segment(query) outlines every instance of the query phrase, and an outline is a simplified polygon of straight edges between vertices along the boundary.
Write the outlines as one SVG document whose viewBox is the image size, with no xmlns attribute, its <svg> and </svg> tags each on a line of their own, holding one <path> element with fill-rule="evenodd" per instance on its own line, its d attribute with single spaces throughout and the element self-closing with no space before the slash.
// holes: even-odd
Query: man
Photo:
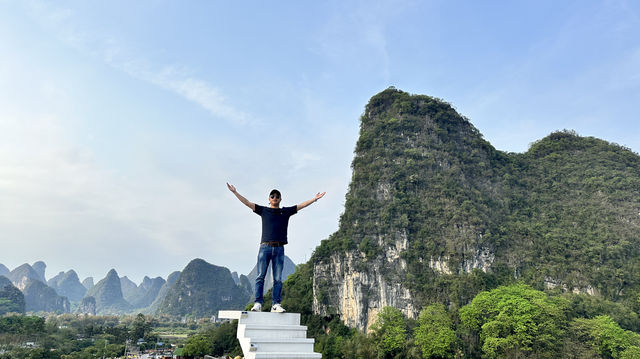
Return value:
<svg viewBox="0 0 640 359">
<path fill-rule="evenodd" d="M 287 231 L 289 218 L 300 210 L 322 198 L 326 192 L 318 193 L 311 199 L 294 206 L 280 208 L 281 198 L 280 192 L 276 189 L 272 190 L 269 195 L 269 207 L 264 207 L 249 201 L 237 192 L 235 187 L 227 182 L 227 187 L 239 200 L 262 218 L 262 233 L 260 247 L 257 262 L 257 269 L 258 273 L 255 284 L 255 300 L 251 311 L 262 311 L 264 281 L 269 263 L 272 263 L 273 285 L 273 304 L 270 312 L 285 312 L 285 309 L 281 306 L 282 274 L 284 259 L 284 245 L 288 244 L 287 237 Z"/>
</svg>

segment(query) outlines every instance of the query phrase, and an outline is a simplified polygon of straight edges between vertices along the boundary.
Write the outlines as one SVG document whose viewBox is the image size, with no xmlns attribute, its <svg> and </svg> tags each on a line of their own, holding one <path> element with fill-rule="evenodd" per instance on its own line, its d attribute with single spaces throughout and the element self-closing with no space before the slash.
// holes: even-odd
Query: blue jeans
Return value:
<svg viewBox="0 0 640 359">
<path fill-rule="evenodd" d="M 273 304 L 281 303 L 282 279 L 282 275 L 284 260 L 284 246 L 276 247 L 265 245 L 260 245 L 257 261 L 257 272 L 258 272 L 255 284 L 255 302 L 259 303 L 263 303 L 263 297 L 264 281 L 270 261 L 272 263 L 273 285 Z"/>
</svg>

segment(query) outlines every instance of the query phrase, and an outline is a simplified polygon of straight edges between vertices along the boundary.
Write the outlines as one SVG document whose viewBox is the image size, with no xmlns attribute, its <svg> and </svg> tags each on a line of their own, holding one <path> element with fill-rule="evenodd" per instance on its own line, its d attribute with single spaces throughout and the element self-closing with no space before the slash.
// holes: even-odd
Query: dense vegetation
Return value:
<svg viewBox="0 0 640 359">
<path fill-rule="evenodd" d="M 480 292 L 467 304 L 458 309 L 435 303 L 425 306 L 416 320 L 404 317 L 398 308 L 386 307 L 381 311 L 368 334 L 343 326 L 337 316 L 320 318 L 310 312 L 312 298 L 306 293 L 300 297 L 299 289 L 311 287 L 310 264 L 304 264 L 285 284 L 285 303 L 303 314 L 303 323 L 310 327 L 310 335 L 316 338 L 316 351 L 323 353 L 323 358 L 525 358 L 639 358 L 640 341 L 638 313 L 621 304 L 596 296 L 553 291 L 546 293 L 526 285 L 517 283 Z"/>
<path fill-rule="evenodd" d="M 384 306 L 368 333 L 344 326 L 338 316 L 320 317 L 311 312 L 312 295 L 310 291 L 312 284 L 310 263 L 299 265 L 297 272 L 285 282 L 283 305 L 293 312 L 301 312 L 302 324 L 308 326 L 308 335 L 316 340 L 315 351 L 322 353 L 324 358 L 362 359 L 377 358 L 607 358 L 637 358 L 640 353 L 640 333 L 626 328 L 638 326 L 638 315 L 621 304 L 598 297 L 582 294 L 554 292 L 547 293 L 519 283 L 482 291 L 467 304 L 458 309 L 437 303 L 424 307 L 416 320 L 405 317 L 399 309 Z M 237 322 L 204 328 L 187 340 L 183 354 L 195 356 L 241 354 L 235 335 Z"/>
<path fill-rule="evenodd" d="M 637 314 L 620 305 L 604 299 L 583 294 L 545 293 L 523 284 L 515 284 L 481 292 L 468 304 L 456 310 L 437 303 L 424 307 L 417 320 L 408 319 L 396 308 L 386 307 L 380 312 L 369 334 L 343 326 L 338 317 L 319 317 L 310 312 L 312 298 L 304 288 L 311 288 L 310 264 L 303 264 L 285 283 L 286 296 L 283 304 L 292 311 L 301 312 L 303 324 L 309 326 L 309 336 L 316 338 L 316 351 L 323 353 L 323 358 L 527 358 L 637 358 L 640 353 L 640 335 L 624 326 L 637 326 Z M 9 314 L 0 318 L 0 358 L 40 358 L 73 359 L 118 356 L 124 354 L 126 342 L 128 352 L 141 337 L 141 350 L 153 349 L 160 340 L 166 348 L 172 342 L 178 344 L 186 357 L 242 355 L 236 336 L 237 321 L 218 325 L 205 321 L 184 323 L 172 321 L 170 317 L 124 316 L 51 315 L 47 318 L 35 316 Z M 187 340 L 173 341 L 166 338 L 167 332 L 188 334 Z"/>
<path fill-rule="evenodd" d="M 156 347 L 159 337 L 152 329 L 160 324 L 158 318 L 145 317 L 142 313 L 135 316 L 96 316 L 65 314 L 61 315 L 54 315 L 49 313 L 47 318 L 39 316 L 8 314 L 0 318 L 0 358 L 5 359 L 43 358 L 62 359 L 80 359 L 100 357 L 112 357 L 124 355 L 126 349 L 129 353 L 133 346 L 137 344 L 140 339 L 142 349 Z"/>
<path fill-rule="evenodd" d="M 24 313 L 26 305 L 24 296 L 22 292 L 17 288 L 13 286 L 9 280 L 2 276 L 0 276 L 0 315 L 7 313 Z"/>
</svg>

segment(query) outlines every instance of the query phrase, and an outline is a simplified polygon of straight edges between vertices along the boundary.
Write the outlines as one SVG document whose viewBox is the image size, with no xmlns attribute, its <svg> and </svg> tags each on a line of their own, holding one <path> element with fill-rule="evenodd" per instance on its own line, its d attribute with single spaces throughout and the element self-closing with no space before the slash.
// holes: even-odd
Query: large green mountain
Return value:
<svg viewBox="0 0 640 359">
<path fill-rule="evenodd" d="M 82 300 L 87 290 L 81 283 L 77 274 L 73 269 L 66 272 L 62 272 L 47 281 L 47 285 L 53 288 L 59 295 L 67 297 L 71 302 L 78 302 Z"/>
<path fill-rule="evenodd" d="M 131 309 L 131 306 L 123 297 L 120 279 L 115 269 L 111 269 L 107 274 L 108 275 L 85 293 L 85 298 L 94 296 L 97 314 L 121 314 Z"/>
<path fill-rule="evenodd" d="M 570 131 L 556 132 L 532 144 L 526 153 L 507 153 L 495 149 L 466 118 L 460 115 L 447 102 L 427 96 L 413 95 L 391 88 L 373 97 L 362 114 L 360 132 L 352 165 L 353 173 L 338 231 L 316 249 L 310 262 L 313 267 L 313 311 L 323 315 L 339 314 L 349 326 L 366 328 L 382 307 L 389 305 L 402 309 L 406 316 L 415 318 L 422 307 L 432 302 L 442 302 L 454 307 L 466 304 L 480 291 L 518 280 L 542 289 L 579 292 L 636 305 L 640 286 L 640 157 L 624 147 L 591 137 L 582 137 Z"/>
<path fill-rule="evenodd" d="M 210 264 L 201 259 L 194 259 L 184 268 L 175 284 L 169 290 L 158 308 L 158 313 L 181 316 L 190 315 L 197 317 L 216 315 L 219 310 L 244 308 L 250 299 L 251 293 L 236 285 L 228 269 Z"/>
</svg>

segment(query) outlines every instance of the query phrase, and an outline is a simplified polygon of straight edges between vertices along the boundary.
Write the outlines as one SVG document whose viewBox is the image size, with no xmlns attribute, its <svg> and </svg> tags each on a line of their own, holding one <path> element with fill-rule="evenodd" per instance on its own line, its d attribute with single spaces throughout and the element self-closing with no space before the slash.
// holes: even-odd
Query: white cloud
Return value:
<svg viewBox="0 0 640 359">
<path fill-rule="evenodd" d="M 128 69 L 127 72 L 131 75 L 142 79 L 178 94 L 186 99 L 195 103 L 207 110 L 213 116 L 222 118 L 238 124 L 243 125 L 247 123 L 248 115 L 229 105 L 228 102 L 218 89 L 199 79 L 184 75 L 171 66 L 167 66 L 157 73 L 152 74 L 144 70 L 134 70 Z"/>
<path fill-rule="evenodd" d="M 181 65 L 171 65 L 154 63 L 137 54 L 112 34 L 87 31 L 74 24 L 74 12 L 69 9 L 62 9 L 52 5 L 34 1 L 32 8 L 44 26 L 54 32 L 61 40 L 77 50 L 97 57 L 115 69 L 122 71 L 135 78 L 149 83 L 171 92 L 203 108 L 213 116 L 240 125 L 247 124 L 249 116 L 242 111 L 235 108 L 223 94 L 222 90 L 205 81 L 191 74 L 192 71 Z"/>
</svg>

